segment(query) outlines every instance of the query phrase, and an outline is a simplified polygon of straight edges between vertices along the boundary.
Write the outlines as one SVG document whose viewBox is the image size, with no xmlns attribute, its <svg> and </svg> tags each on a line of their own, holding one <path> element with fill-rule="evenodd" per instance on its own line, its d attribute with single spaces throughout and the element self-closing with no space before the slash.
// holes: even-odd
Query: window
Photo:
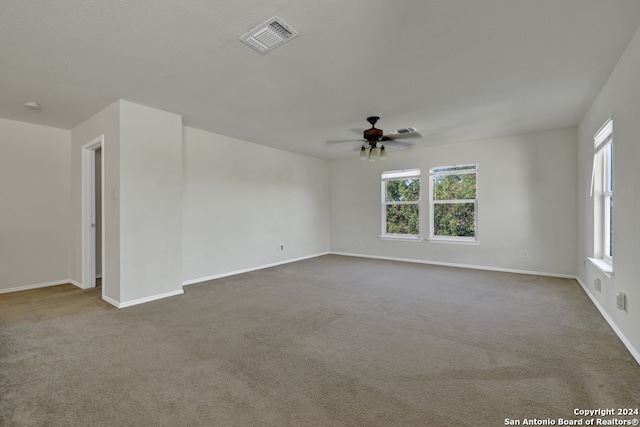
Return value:
<svg viewBox="0 0 640 427">
<path fill-rule="evenodd" d="M 604 171 L 603 178 L 603 214 L 604 218 L 603 225 L 603 257 L 607 262 L 612 262 L 613 253 L 612 242 L 612 221 L 613 199 L 613 181 L 612 177 L 613 169 L 613 145 L 610 141 L 603 150 L 603 167 Z"/>
<path fill-rule="evenodd" d="M 448 241 L 477 241 L 477 164 L 472 164 L 431 168 L 430 173 L 430 239 Z"/>
<path fill-rule="evenodd" d="M 610 118 L 594 136 L 594 156 L 591 187 L 591 195 L 594 199 L 594 258 L 598 261 L 603 261 L 611 266 L 613 258 L 613 186 L 613 123 Z"/>
<path fill-rule="evenodd" d="M 409 170 L 385 172 L 382 175 L 382 237 L 420 238 L 420 169 Z"/>
</svg>

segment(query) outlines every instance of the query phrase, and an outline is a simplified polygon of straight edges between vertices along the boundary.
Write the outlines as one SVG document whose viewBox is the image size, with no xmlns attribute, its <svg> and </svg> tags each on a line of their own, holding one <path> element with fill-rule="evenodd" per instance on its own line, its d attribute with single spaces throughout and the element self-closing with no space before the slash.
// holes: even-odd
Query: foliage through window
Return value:
<svg viewBox="0 0 640 427">
<path fill-rule="evenodd" d="M 419 237 L 420 233 L 420 196 L 421 192 L 420 177 L 420 170 L 415 169 L 410 170 L 386 172 L 382 173 L 383 227 L 382 234 L 388 236 Z"/>
<path fill-rule="evenodd" d="M 430 173 L 430 239 L 469 241 L 477 241 L 477 164 L 471 164 L 431 168 Z"/>
</svg>

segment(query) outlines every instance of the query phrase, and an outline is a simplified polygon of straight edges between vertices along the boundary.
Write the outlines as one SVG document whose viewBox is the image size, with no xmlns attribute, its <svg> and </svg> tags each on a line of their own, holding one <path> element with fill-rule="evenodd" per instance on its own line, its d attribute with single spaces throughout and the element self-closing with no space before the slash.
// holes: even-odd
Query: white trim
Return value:
<svg viewBox="0 0 640 427">
<path fill-rule="evenodd" d="M 96 273 L 95 256 L 96 250 L 95 246 L 96 242 L 95 235 L 91 225 L 95 223 L 96 214 L 95 209 L 95 150 L 103 147 L 104 141 L 104 135 L 100 135 L 82 146 L 81 154 L 82 162 L 82 219 L 81 223 L 82 231 L 82 288 L 86 289 L 95 287 L 96 279 Z M 104 154 L 102 157 L 102 199 L 102 205 L 103 213 L 102 218 L 104 218 Z M 103 259 L 101 271 L 104 271 L 104 245 L 105 227 L 102 227 L 102 247 Z M 105 286 L 102 286 L 102 296 L 104 297 Z"/>
<path fill-rule="evenodd" d="M 434 261 L 413 259 L 389 257 L 360 254 L 353 253 L 335 252 L 331 251 L 330 254 L 337 255 L 384 260 L 405 262 L 422 264 L 444 266 L 451 267 L 472 269 L 492 271 L 512 273 L 543 276 L 576 279 L 576 275 L 524 270 L 485 266 L 454 263 Z"/>
<path fill-rule="evenodd" d="M 595 267 L 609 278 L 613 278 L 614 274 L 613 273 L 613 267 L 611 263 L 609 263 L 603 259 L 597 258 L 588 257 L 588 259 Z"/>
<path fill-rule="evenodd" d="M 102 298 L 104 301 L 116 307 L 117 308 L 121 308 L 119 303 L 113 299 L 104 295 L 103 294 Z"/>
<path fill-rule="evenodd" d="M 596 133 L 593 138 L 594 140 L 594 154 L 592 170 L 592 174 L 590 190 L 590 197 L 594 196 L 593 195 L 593 191 L 595 177 L 596 167 L 596 160 L 599 152 L 608 144 L 613 142 L 613 119 L 611 116 L 601 127 Z"/>
<path fill-rule="evenodd" d="M 442 166 L 431 168 L 429 170 L 430 175 L 444 175 L 448 174 L 469 173 L 473 173 L 478 170 L 478 163 L 469 163 L 466 164 Z M 460 167 L 462 169 L 456 169 Z"/>
<path fill-rule="evenodd" d="M 183 282 L 183 286 L 186 286 L 194 284 L 217 279 L 226 277 L 245 273 L 268 268 L 281 265 L 295 262 L 318 257 L 320 256 L 327 255 L 332 252 L 327 252 L 329 251 L 320 253 L 288 260 L 252 267 L 242 269 L 208 276 L 195 279 L 191 279 Z"/>
<path fill-rule="evenodd" d="M 74 280 L 69 280 L 68 283 L 69 283 L 81 289 L 82 289 L 82 287 L 81 283 L 78 282 Z"/>
<path fill-rule="evenodd" d="M 624 334 L 618 327 L 613 320 L 603 308 L 595 297 L 588 288 L 582 281 L 579 277 L 576 277 L 576 280 L 580 285 L 604 318 L 634 358 L 640 366 L 640 352 L 636 349 L 634 347 Z"/>
<path fill-rule="evenodd" d="M 417 235 L 418 236 L 410 235 L 401 235 L 388 234 L 384 235 L 378 236 L 381 240 L 387 240 L 404 241 L 417 242 L 421 242 L 424 240 L 421 236 Z"/>
<path fill-rule="evenodd" d="M 604 147 L 607 143 L 611 141 L 613 136 L 613 117 L 609 117 L 606 121 L 597 132 L 593 135 L 594 143 L 594 151 L 597 152 Z"/>
<path fill-rule="evenodd" d="M 35 289 L 66 284 L 71 284 L 80 287 L 78 283 L 74 281 L 66 280 L 57 280 L 59 281 L 54 281 L 36 284 L 22 286 L 5 289 L 0 289 L 0 294 L 16 292 Z"/>
<path fill-rule="evenodd" d="M 178 290 L 165 293 L 137 299 L 118 303 L 118 302 L 112 299 L 107 297 L 103 297 L 103 300 L 110 303 L 118 308 L 125 308 L 149 302 L 174 296 L 181 295 L 185 292 L 182 288 Z"/>
<path fill-rule="evenodd" d="M 415 169 L 410 169 L 391 171 L 382 172 L 382 180 L 398 180 L 401 178 L 417 177 L 420 178 L 421 170 L 417 168 Z"/>
<path fill-rule="evenodd" d="M 434 237 L 427 239 L 429 243 L 436 243 L 440 244 L 441 243 L 451 244 L 474 245 L 479 245 L 480 241 L 474 238 L 466 237 L 465 238 L 459 237 L 458 238 L 450 236 L 448 237 L 445 236 L 441 237 Z"/>
</svg>

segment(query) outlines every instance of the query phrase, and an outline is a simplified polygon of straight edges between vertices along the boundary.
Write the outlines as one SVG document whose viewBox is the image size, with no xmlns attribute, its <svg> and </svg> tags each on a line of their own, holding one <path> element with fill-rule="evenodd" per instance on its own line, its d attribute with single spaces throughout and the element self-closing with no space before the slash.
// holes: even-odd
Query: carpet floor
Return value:
<svg viewBox="0 0 640 427">
<path fill-rule="evenodd" d="M 640 368 L 575 280 L 483 271 L 329 255 L 185 287 L 184 295 L 119 310 L 100 300 L 100 290 L 81 290 L 69 285 L 0 295 L 0 426 L 503 426 L 508 420 L 585 419 L 594 417 L 574 415 L 574 409 L 633 408 L 640 407 Z"/>
</svg>

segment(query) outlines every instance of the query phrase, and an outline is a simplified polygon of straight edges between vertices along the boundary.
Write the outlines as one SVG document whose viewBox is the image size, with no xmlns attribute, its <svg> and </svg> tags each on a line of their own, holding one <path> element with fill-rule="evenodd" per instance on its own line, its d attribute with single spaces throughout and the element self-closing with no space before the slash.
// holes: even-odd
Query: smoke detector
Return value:
<svg viewBox="0 0 640 427">
<path fill-rule="evenodd" d="M 260 53 L 263 54 L 273 49 L 298 36 L 298 32 L 286 24 L 283 20 L 275 16 L 262 24 L 238 38 L 241 41 Z"/>
</svg>

